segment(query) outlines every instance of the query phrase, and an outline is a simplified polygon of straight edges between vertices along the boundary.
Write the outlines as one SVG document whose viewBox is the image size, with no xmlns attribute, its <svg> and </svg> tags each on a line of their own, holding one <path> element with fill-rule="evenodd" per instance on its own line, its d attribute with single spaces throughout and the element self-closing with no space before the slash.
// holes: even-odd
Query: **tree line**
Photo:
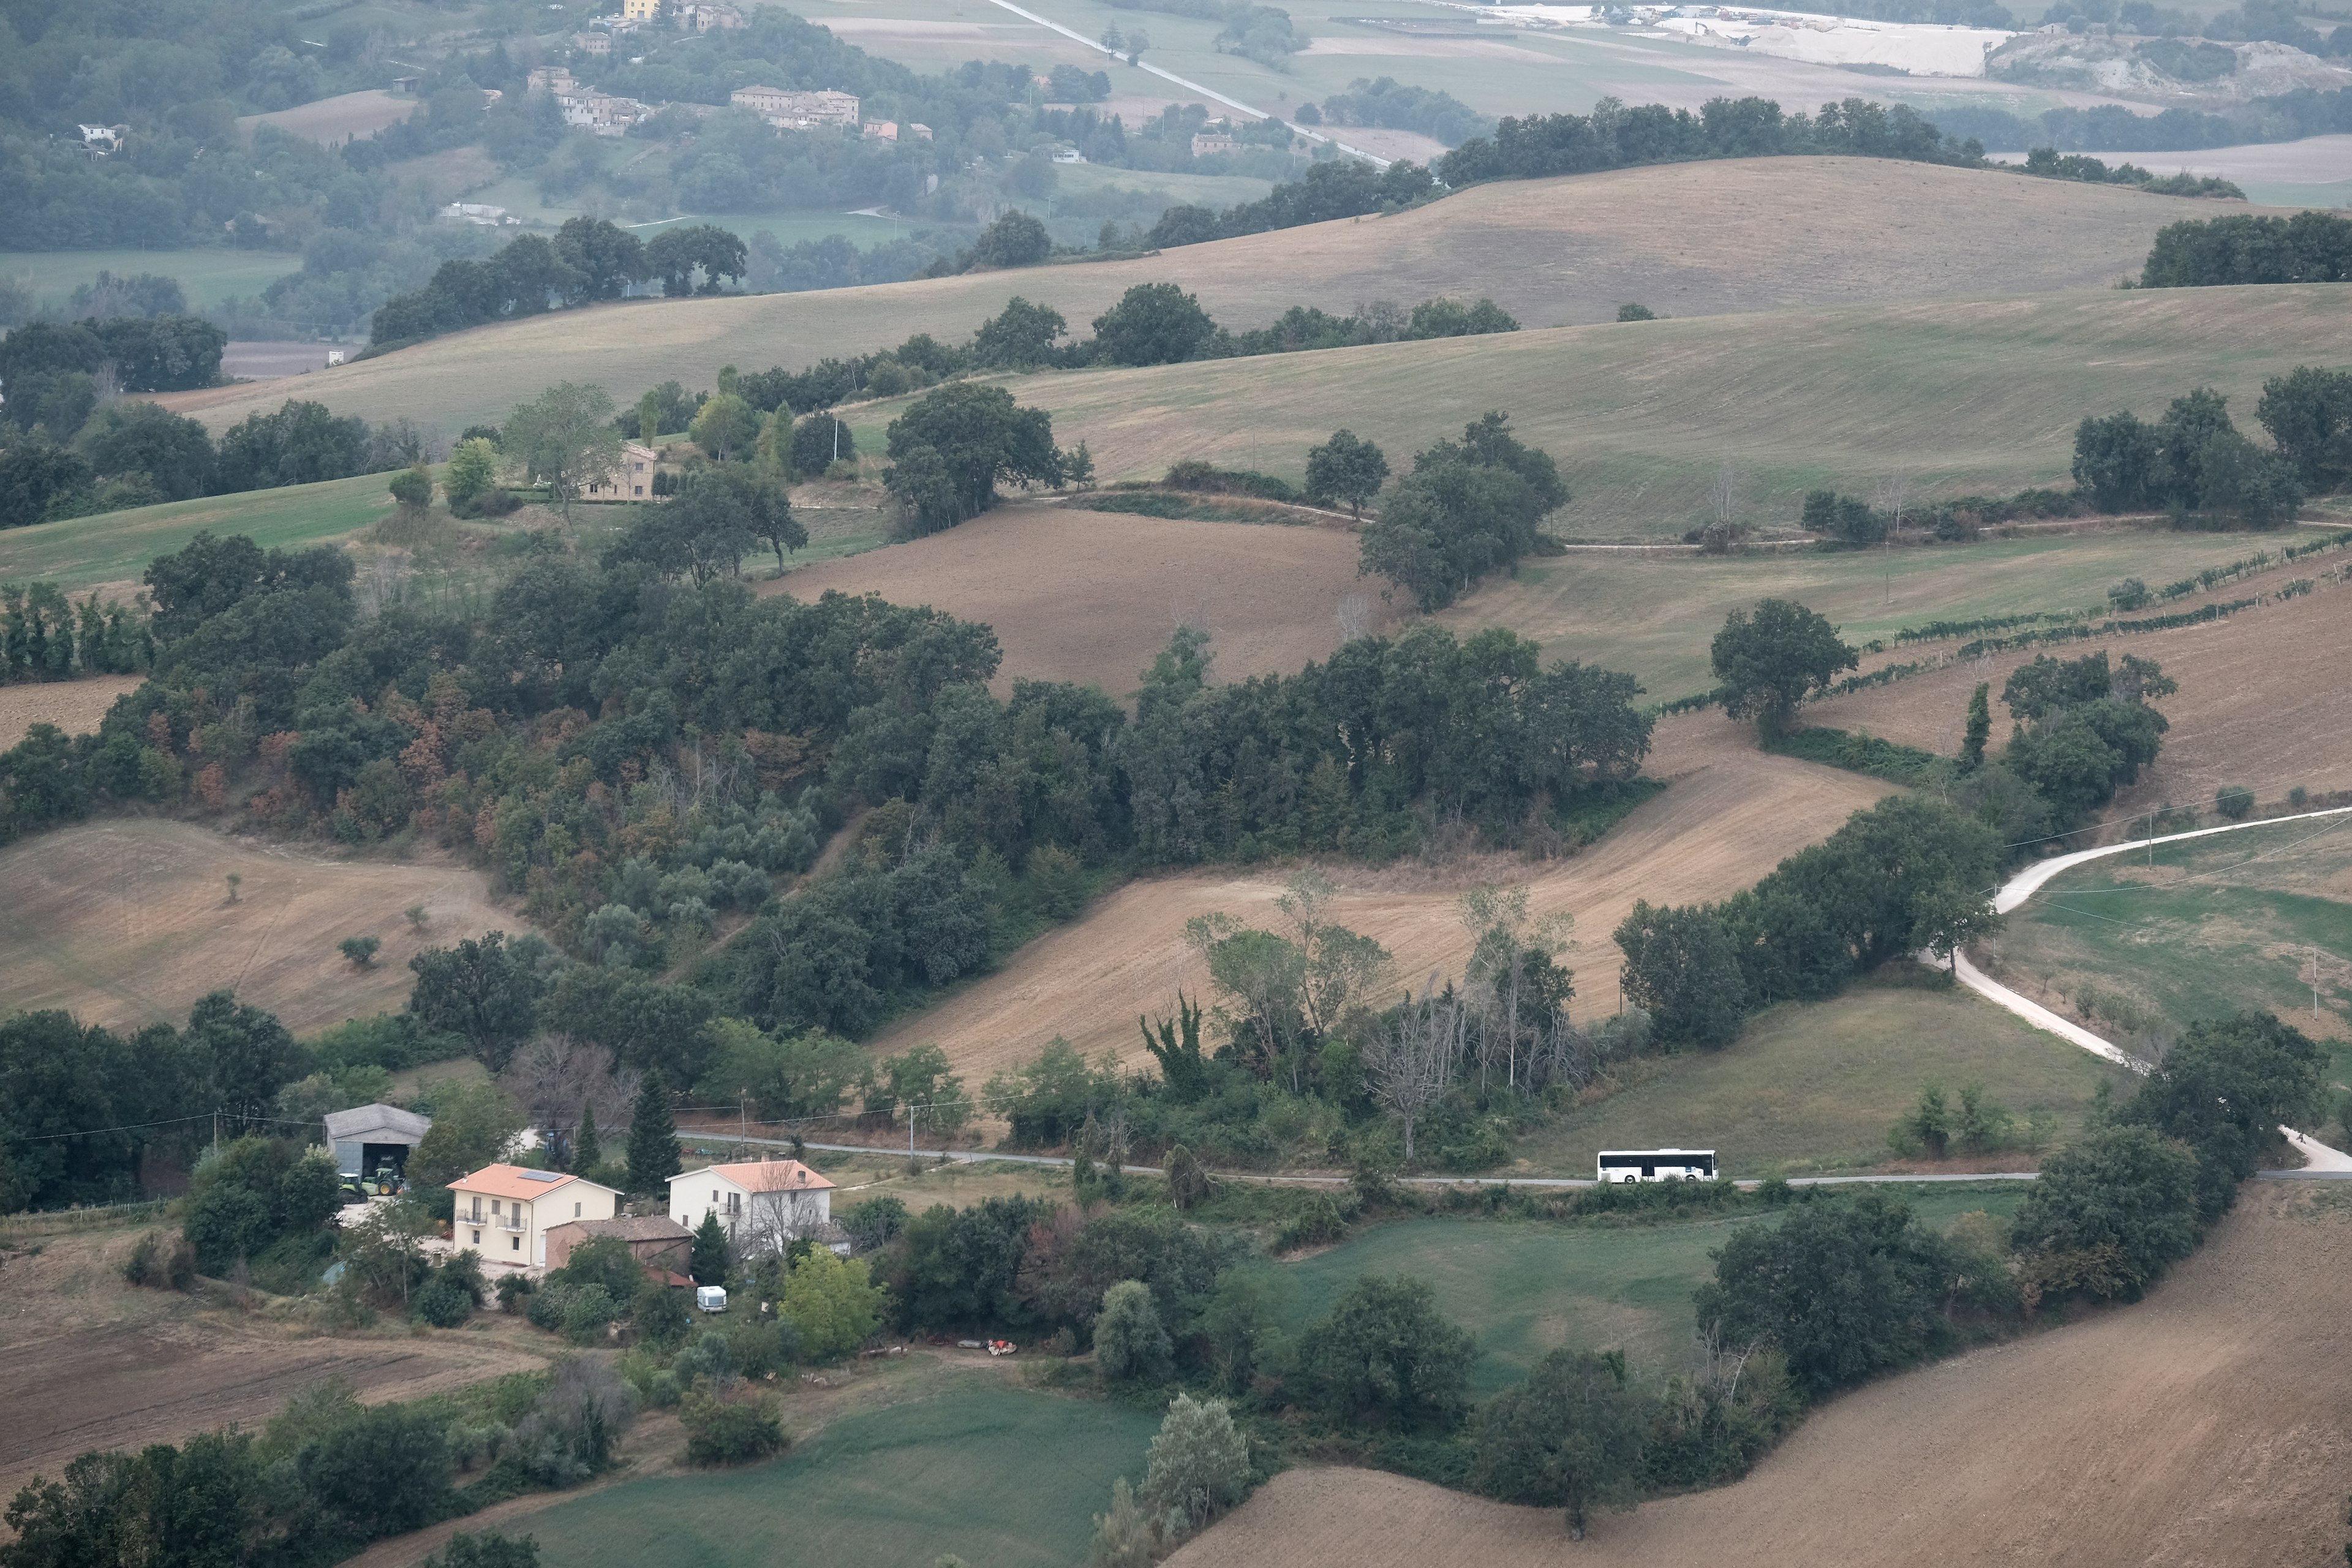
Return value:
<svg viewBox="0 0 2352 1568">
<path fill-rule="evenodd" d="M 657 278 L 670 298 L 721 292 L 722 279 L 740 281 L 747 268 L 747 247 L 734 233 L 709 224 L 666 228 L 648 243 L 605 219 L 577 216 L 565 221 L 552 237 L 518 235 L 487 259 L 446 259 L 424 288 L 389 299 L 372 318 L 371 342 L 377 347 L 400 346 L 497 321 L 614 300 Z"/>
<path fill-rule="evenodd" d="M 2256 416 L 2273 444 L 2269 451 L 2258 447 L 2234 426 L 2222 394 L 2201 387 L 2173 400 L 2158 420 L 2146 423 L 2126 409 L 2104 418 L 2085 416 L 2076 430 L 2073 470 L 2078 490 L 2104 513 L 2168 510 L 2179 521 L 2207 517 L 2233 520 L 2253 527 L 2273 527 L 2292 520 L 2307 496 L 2333 493 L 2352 479 L 2352 372 L 2300 366 L 2265 383 Z"/>
<path fill-rule="evenodd" d="M 2352 279 L 2352 219 L 2313 208 L 2287 217 L 2233 215 L 2205 220 L 2181 220 L 2160 229 L 2141 271 L 2140 288 L 2209 287 L 2262 284 L 2339 282 Z"/>
<path fill-rule="evenodd" d="M 335 416 L 322 403 L 288 399 L 276 412 L 255 411 L 214 439 L 202 423 L 143 400 L 100 402 L 94 390 L 67 405 L 63 387 L 50 395 L 31 428 L 0 428 L 0 527 L 18 526 L 207 495 L 225 495 L 400 469 L 431 458 L 433 438 L 410 419 L 394 419 L 372 427 L 358 416 Z"/>
</svg>

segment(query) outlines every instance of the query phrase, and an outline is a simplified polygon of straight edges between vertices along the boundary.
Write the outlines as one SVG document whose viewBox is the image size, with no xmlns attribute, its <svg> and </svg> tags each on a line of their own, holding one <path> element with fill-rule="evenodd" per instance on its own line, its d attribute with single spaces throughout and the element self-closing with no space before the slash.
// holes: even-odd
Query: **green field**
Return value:
<svg viewBox="0 0 2352 1568">
<path fill-rule="evenodd" d="M 2337 817 L 2251 828 L 2089 863 L 2055 878 L 2009 919 L 2008 930 L 1986 946 L 1998 973 L 2064 995 L 2080 1010 L 2084 987 L 2124 997 L 2172 1031 L 2189 1022 L 2252 1008 L 2269 1009 L 2332 1047 L 2336 1083 L 2352 1087 L 2352 818 Z M 2093 1025 L 2129 1047 L 2138 1031 L 2106 1010 L 2094 1013 Z M 2320 961 L 2319 1013 L 2315 1018 L 2312 988 L 2303 977 L 2315 950 Z"/>
<path fill-rule="evenodd" d="M 845 1416 L 779 1461 L 738 1470 L 667 1476 L 625 1483 L 530 1515 L 544 1563 L 572 1568 L 769 1568 L 782 1564 L 865 1563 L 923 1568 L 950 1552 L 975 1568 L 1065 1568 L 1084 1561 L 1095 1515 L 1106 1508 L 1114 1477 L 1140 1478 L 1145 1449 L 1160 1421 L 1156 1413 L 995 1386 L 999 1380 L 966 1376 L 934 1397 Z"/>
<path fill-rule="evenodd" d="M 277 279 L 300 268 L 299 256 L 247 250 L 186 248 L 171 250 L 121 249 L 0 253 L 0 277 L 27 281 L 40 305 L 66 310 L 74 287 L 92 280 L 101 268 L 121 276 L 152 273 L 178 279 L 192 310 L 205 310 L 228 297 L 254 295 Z"/>
<path fill-rule="evenodd" d="M 1297 1286 L 1289 1320 L 1301 1328 L 1327 1311 L 1362 1274 L 1408 1275 L 1429 1282 L 1444 1314 L 1473 1334 L 1480 1353 L 1471 1376 L 1471 1393 L 1481 1399 L 1517 1381 L 1542 1355 L 1561 1345 L 1626 1350 L 1630 1361 L 1651 1373 L 1681 1371 L 1694 1331 L 1691 1292 L 1713 1273 L 1710 1254 L 1738 1224 L 1755 1223 L 1752 1216 L 1675 1225 L 1610 1226 L 1510 1219 L 1421 1218 L 1372 1226 L 1334 1247 L 1282 1267 Z M 1961 1213 L 1981 1209 L 2007 1216 L 2023 1196 L 2023 1183 L 1893 1188 L 1927 1223 L 1941 1226 Z"/>
<path fill-rule="evenodd" d="M 47 580 L 68 589 L 137 579 L 153 557 L 177 550 L 199 531 L 246 534 L 266 547 L 305 545 L 335 539 L 366 526 L 392 508 L 385 474 L 373 474 L 320 483 L 170 503 L 0 531 L 0 581 Z"/>
<path fill-rule="evenodd" d="M 1016 398 L 1051 412 L 1057 441 L 1087 440 L 1104 479 L 1157 476 L 1177 459 L 1201 458 L 1303 479 L 1306 450 L 1344 425 L 1399 458 L 1493 409 L 1509 413 L 1519 434 L 1554 455 L 1575 498 L 1549 525 L 1559 533 L 1601 540 L 1675 538 L 1711 515 L 1710 490 L 1726 462 L 1736 474 L 1738 517 L 1766 528 L 1794 524 L 1805 492 L 1821 487 L 1869 497 L 1885 481 L 1907 480 L 1914 500 L 2067 482 L 2074 429 L 2085 413 L 2131 406 L 2150 416 L 2193 385 L 2221 389 L 2248 423 L 2263 382 L 2300 363 L 2352 360 L 2352 319 L 2346 285 L 2057 294 L 1990 303 L 1872 306 L 1562 329 L 1135 369 L 1041 374 L 1007 382 Z M 857 413 L 861 443 L 899 410 L 887 403 Z"/>
<path fill-rule="evenodd" d="M 1556 657 L 1571 657 L 1633 673 L 1655 699 L 1677 696 L 1712 687 L 1706 638 L 1729 611 L 1769 596 L 1792 597 L 1831 618 L 1849 642 L 1859 644 L 1934 621 L 2105 607 L 2108 584 L 2134 575 L 2157 587 L 2251 554 L 2255 547 L 2241 537 L 2153 530 L 2086 535 L 2031 537 L 1864 552 L 1778 552 L 1730 557 L 1588 551 L 1520 565 L 1513 578 L 1494 580 L 1443 616 L 1461 629 L 1501 623 L 1542 644 Z"/>
<path fill-rule="evenodd" d="M 2102 1079 L 2122 1077 L 2096 1058 L 1968 992 L 1901 984 L 1890 979 L 1865 982 L 1824 1003 L 1782 1005 L 1754 1018 L 1738 1040 L 1720 1052 L 1691 1052 L 1663 1059 L 1647 1076 L 1595 1105 L 1568 1112 L 1522 1142 L 1517 1152 L 1531 1168 L 1589 1175 L 1601 1148 L 1675 1146 L 1717 1149 L 1724 1172 L 1738 1178 L 1851 1170 L 1886 1160 L 1885 1132 L 1929 1081 L 1951 1090 L 1978 1080 L 2022 1121 L 2037 1106 L 2053 1118 L 2053 1135 L 2061 1141 L 2076 1127 Z"/>
</svg>

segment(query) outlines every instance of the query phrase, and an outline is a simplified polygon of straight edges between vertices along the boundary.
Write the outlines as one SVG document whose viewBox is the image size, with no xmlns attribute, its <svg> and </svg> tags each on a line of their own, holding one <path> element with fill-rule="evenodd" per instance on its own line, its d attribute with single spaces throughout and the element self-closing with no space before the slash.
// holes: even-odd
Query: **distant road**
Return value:
<svg viewBox="0 0 2352 1568">
<path fill-rule="evenodd" d="M 1187 89 L 1252 116 L 1270 120 L 1280 117 L 1150 64 L 1138 60 L 1138 68 Z M 1122 63 L 1126 58 L 1092 38 L 1006 0 L 990 0 L 993 4 L 1034 24 L 1043 26 Z M 1329 144 L 1384 170 L 1392 162 L 1307 127 L 1291 122 L 1291 128 L 1297 134 Z"/>
</svg>

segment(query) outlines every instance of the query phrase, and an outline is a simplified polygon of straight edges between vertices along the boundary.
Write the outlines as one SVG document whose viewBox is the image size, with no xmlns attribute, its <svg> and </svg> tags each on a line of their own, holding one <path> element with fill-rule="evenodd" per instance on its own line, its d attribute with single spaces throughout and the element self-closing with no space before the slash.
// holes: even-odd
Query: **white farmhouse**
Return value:
<svg viewBox="0 0 2352 1568">
<path fill-rule="evenodd" d="M 830 1219 L 830 1204 L 835 1184 L 797 1160 L 764 1159 L 760 1161 L 712 1165 L 670 1178 L 669 1216 L 690 1230 L 698 1226 L 707 1215 L 716 1214 L 737 1248 L 745 1251 L 780 1251 L 792 1241 L 806 1237 L 845 1253 L 849 1243 Z"/>
</svg>

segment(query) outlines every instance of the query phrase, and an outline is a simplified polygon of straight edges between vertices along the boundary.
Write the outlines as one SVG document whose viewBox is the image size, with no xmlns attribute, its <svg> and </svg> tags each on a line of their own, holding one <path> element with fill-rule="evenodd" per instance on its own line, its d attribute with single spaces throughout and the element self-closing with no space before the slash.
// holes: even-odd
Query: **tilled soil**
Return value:
<svg viewBox="0 0 2352 1568">
<path fill-rule="evenodd" d="M 1663 720 L 1647 773 L 1675 782 L 1581 855 L 1544 865 L 1511 855 L 1470 855 L 1434 863 L 1410 861 L 1381 869 L 1333 866 L 1328 873 L 1343 890 L 1327 919 L 1381 941 L 1396 960 L 1391 984 L 1420 985 L 1431 973 L 1458 975 L 1470 946 L 1457 910 L 1462 893 L 1482 883 L 1528 883 L 1533 912 L 1573 911 L 1578 943 L 1562 960 L 1577 973 L 1577 1014 L 1594 1017 L 1615 1010 L 1621 957 L 1609 935 L 1637 899 L 1674 903 L 1722 897 L 1754 881 L 1787 856 L 1823 837 L 1893 787 L 1859 775 L 1757 752 L 1751 728 L 1710 712 Z M 1204 965 L 1184 946 L 1183 926 L 1192 916 L 1222 910 L 1252 924 L 1275 925 L 1287 872 L 1217 870 L 1139 879 L 1108 895 L 1081 919 L 1030 943 L 1003 968 L 888 1030 L 874 1046 L 882 1054 L 937 1041 L 969 1081 L 1030 1058 L 1057 1034 L 1090 1055 L 1107 1048 L 1140 1060 L 1138 1014 L 1174 1012 L 1178 989 L 1192 999 L 1211 993 Z"/>
</svg>

